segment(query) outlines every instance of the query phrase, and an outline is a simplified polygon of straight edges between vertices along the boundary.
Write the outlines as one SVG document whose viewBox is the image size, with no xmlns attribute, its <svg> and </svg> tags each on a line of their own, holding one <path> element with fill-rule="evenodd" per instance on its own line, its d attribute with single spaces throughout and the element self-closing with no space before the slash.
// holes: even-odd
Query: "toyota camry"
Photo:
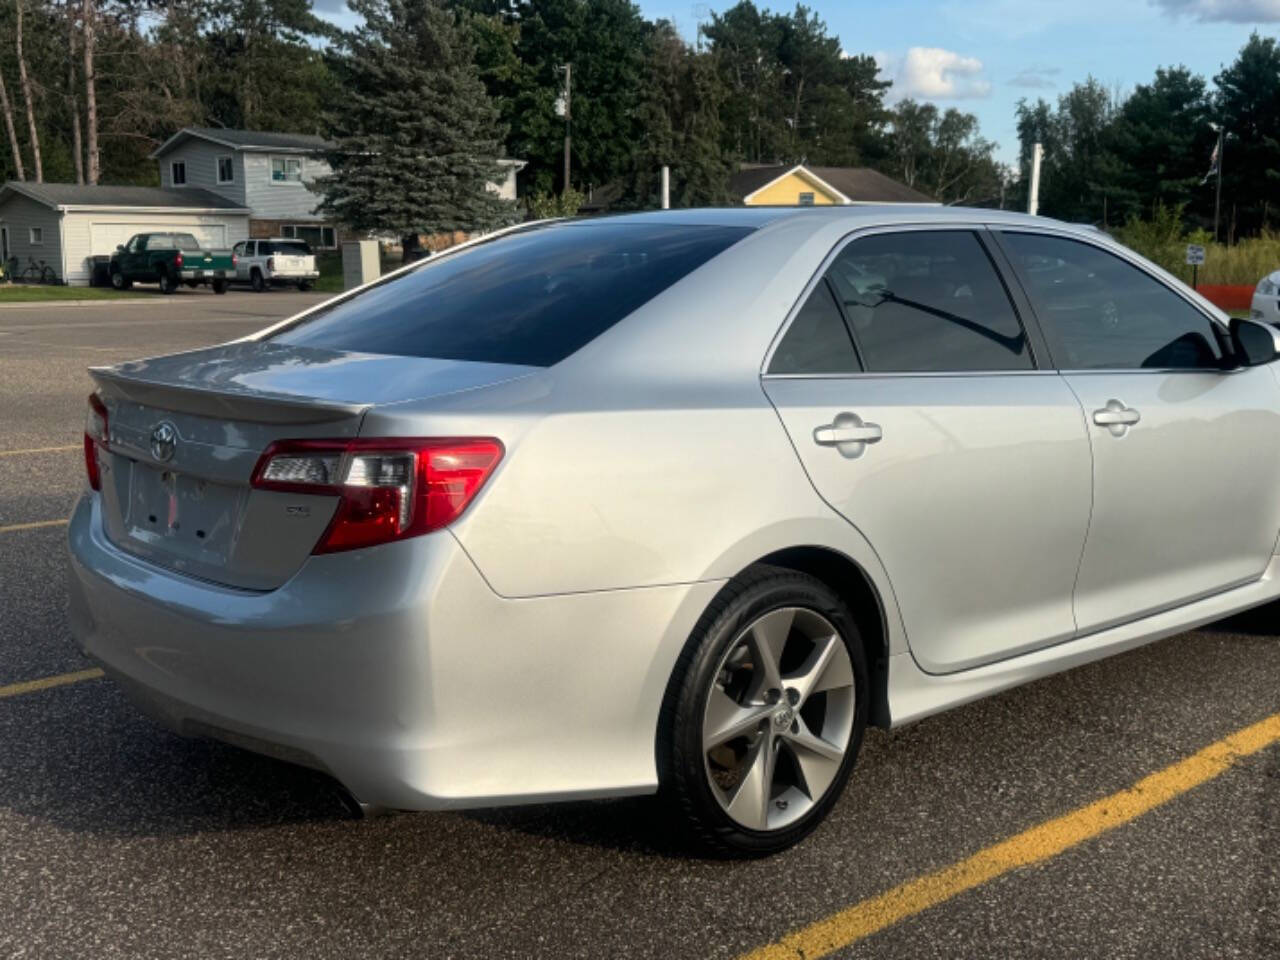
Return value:
<svg viewBox="0 0 1280 960">
<path fill-rule="evenodd" d="M 702 845 L 733 854 L 766 854 L 803 838 L 838 800 L 869 724 L 890 728 L 1280 596 L 1280 404 L 1274 328 L 1225 316 L 1172 277 L 1098 232 L 1016 214 L 922 206 L 676 211 L 525 225 L 411 266 L 236 343 L 94 369 L 83 448 L 88 484 L 69 525 L 72 626 L 79 643 L 143 707 L 181 734 L 213 737 L 329 772 L 365 807 L 416 810 L 660 793 Z"/>
</svg>

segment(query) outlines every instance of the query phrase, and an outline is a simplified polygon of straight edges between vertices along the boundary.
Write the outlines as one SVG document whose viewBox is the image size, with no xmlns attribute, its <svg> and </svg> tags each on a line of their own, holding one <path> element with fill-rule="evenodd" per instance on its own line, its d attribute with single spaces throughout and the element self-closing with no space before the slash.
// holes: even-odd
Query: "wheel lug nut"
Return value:
<svg viewBox="0 0 1280 960">
<path fill-rule="evenodd" d="M 797 704 L 800 698 L 799 692 L 794 688 L 789 688 L 787 691 L 787 697 L 791 704 L 793 705 Z"/>
</svg>

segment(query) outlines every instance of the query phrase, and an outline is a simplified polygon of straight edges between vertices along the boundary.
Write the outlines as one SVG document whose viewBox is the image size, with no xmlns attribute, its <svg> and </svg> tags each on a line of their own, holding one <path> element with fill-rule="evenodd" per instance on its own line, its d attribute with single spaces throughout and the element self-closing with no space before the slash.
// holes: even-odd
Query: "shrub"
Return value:
<svg viewBox="0 0 1280 960">
<path fill-rule="evenodd" d="M 1246 238 L 1231 246 L 1212 242 L 1209 232 L 1202 229 L 1184 233 L 1181 220 L 1181 208 L 1157 205 L 1150 220 L 1131 219 L 1113 231 L 1115 238 L 1138 253 L 1189 283 L 1192 278 L 1192 268 L 1184 262 L 1186 245 L 1190 243 L 1206 246 L 1205 262 L 1199 270 L 1197 280 L 1198 284 L 1254 285 L 1263 277 L 1280 268 L 1280 232 L 1266 231 L 1256 237 Z"/>
</svg>

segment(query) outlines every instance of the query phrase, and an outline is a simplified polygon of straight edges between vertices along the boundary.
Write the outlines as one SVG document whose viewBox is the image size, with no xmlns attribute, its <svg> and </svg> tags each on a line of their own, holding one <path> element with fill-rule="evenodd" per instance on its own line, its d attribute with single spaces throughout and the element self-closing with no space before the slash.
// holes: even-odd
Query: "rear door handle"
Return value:
<svg viewBox="0 0 1280 960">
<path fill-rule="evenodd" d="M 832 423 L 814 428 L 813 437 L 816 444 L 824 446 L 833 446 L 844 456 L 851 459 L 861 456 L 867 444 L 880 442 L 884 433 L 878 424 L 865 422 L 855 413 L 842 412 L 835 417 Z"/>
<path fill-rule="evenodd" d="M 1141 418 L 1139 411 L 1128 407 L 1121 401 L 1114 399 L 1109 399 L 1104 407 L 1093 412 L 1093 419 L 1096 425 L 1106 426 L 1113 436 L 1123 436 L 1129 426 L 1139 423 Z"/>
</svg>

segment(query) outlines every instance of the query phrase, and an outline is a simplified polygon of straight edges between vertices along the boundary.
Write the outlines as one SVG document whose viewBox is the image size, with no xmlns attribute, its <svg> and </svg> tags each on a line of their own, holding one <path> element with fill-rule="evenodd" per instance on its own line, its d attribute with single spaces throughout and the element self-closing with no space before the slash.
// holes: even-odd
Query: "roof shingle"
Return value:
<svg viewBox="0 0 1280 960">
<path fill-rule="evenodd" d="M 925 194 L 867 167 L 824 167 L 799 165 L 855 202 L 920 203 L 936 203 L 933 199 Z M 730 179 L 730 191 L 739 198 L 745 198 L 798 166 L 796 165 L 774 165 L 761 167 L 748 167 L 737 172 Z"/>
<path fill-rule="evenodd" d="M 89 185 L 19 182 L 12 181 L 4 184 L 4 190 L 11 190 L 52 207 L 66 205 L 112 207 L 154 207 L 180 209 L 211 209 L 234 210 L 243 209 L 240 204 L 206 190 L 195 188 L 170 189 L 157 187 Z"/>
</svg>

